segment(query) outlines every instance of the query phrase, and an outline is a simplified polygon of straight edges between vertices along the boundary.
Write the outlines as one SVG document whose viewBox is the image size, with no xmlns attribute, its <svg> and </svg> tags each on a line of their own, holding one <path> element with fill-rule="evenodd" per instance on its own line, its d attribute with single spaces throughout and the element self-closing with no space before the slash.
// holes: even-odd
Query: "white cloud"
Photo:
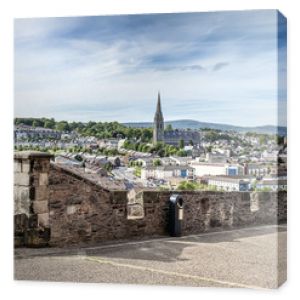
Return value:
<svg viewBox="0 0 300 300">
<path fill-rule="evenodd" d="M 60 22 L 56 19 L 51 19 L 39 27 L 39 19 L 30 21 L 28 27 L 25 20 L 16 24 L 15 75 L 15 116 L 42 116 L 73 120 L 103 120 L 132 121 L 152 121 L 157 92 L 161 90 L 165 119 L 190 118 L 210 122 L 226 122 L 239 125 L 275 124 L 276 110 L 276 38 L 272 34 L 272 29 L 276 29 L 275 24 L 266 26 L 266 30 L 259 28 L 251 29 L 251 39 L 242 35 L 230 38 L 230 30 L 223 29 L 218 33 L 218 28 L 229 20 L 220 16 L 221 20 L 217 25 L 196 28 L 184 24 L 178 28 L 177 40 L 173 29 L 170 39 L 167 35 L 170 30 L 170 26 L 163 26 L 159 21 L 151 30 L 160 25 L 161 31 L 138 34 L 135 39 L 114 38 L 110 40 L 102 37 L 78 37 L 69 33 L 80 27 L 75 17 L 68 21 Z M 266 40 L 259 38 L 256 42 L 253 38 L 255 29 L 258 36 L 266 36 Z M 185 43 L 180 39 L 185 32 L 189 38 Z M 219 33 L 220 37 L 209 39 L 211 35 Z M 189 102 L 193 108 L 189 110 Z M 185 102 L 185 107 L 180 106 Z"/>
</svg>

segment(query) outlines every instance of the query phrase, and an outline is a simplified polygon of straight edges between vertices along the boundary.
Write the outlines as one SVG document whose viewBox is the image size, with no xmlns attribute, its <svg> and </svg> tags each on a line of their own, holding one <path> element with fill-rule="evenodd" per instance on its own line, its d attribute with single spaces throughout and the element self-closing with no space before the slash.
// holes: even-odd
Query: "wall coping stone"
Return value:
<svg viewBox="0 0 300 300">
<path fill-rule="evenodd" d="M 84 180 L 86 182 L 90 183 L 95 186 L 99 187 L 104 191 L 108 192 L 123 191 L 127 191 L 125 190 L 110 190 L 105 188 L 95 180 L 94 180 L 91 178 L 85 176 L 85 175 L 78 172 L 75 172 L 77 171 L 66 166 L 61 165 L 53 162 L 50 162 L 50 166 L 56 170 L 58 170 L 64 172 L 69 175 L 73 176 L 75 178 L 80 180 Z"/>
<path fill-rule="evenodd" d="M 14 153 L 14 158 L 17 159 L 21 159 L 38 158 L 49 158 L 49 159 L 54 157 L 55 156 L 51 154 L 46 152 L 34 151 L 18 151 Z"/>
</svg>

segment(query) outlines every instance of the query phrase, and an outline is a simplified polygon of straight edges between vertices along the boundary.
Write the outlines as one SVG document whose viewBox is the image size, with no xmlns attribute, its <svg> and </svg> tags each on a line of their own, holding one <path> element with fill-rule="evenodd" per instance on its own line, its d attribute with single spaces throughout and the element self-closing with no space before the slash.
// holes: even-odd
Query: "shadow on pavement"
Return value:
<svg viewBox="0 0 300 300">
<path fill-rule="evenodd" d="M 226 231 L 221 231 L 205 233 L 177 238 L 173 238 L 167 237 L 154 240 L 149 239 L 142 241 L 133 241 L 116 244 L 117 243 L 107 244 L 106 245 L 100 244 L 92 247 L 72 248 L 58 248 L 36 249 L 20 248 L 15 250 L 15 257 L 16 259 L 40 257 L 63 256 L 97 256 L 111 258 L 133 259 L 142 260 L 147 260 L 167 262 L 182 261 L 187 259 L 179 258 L 184 248 L 191 247 L 207 243 L 221 243 L 228 242 L 239 243 L 241 239 L 272 234 L 278 232 L 282 232 L 286 231 L 286 226 L 282 225 L 278 227 L 274 226 L 250 227 L 237 229 Z"/>
</svg>

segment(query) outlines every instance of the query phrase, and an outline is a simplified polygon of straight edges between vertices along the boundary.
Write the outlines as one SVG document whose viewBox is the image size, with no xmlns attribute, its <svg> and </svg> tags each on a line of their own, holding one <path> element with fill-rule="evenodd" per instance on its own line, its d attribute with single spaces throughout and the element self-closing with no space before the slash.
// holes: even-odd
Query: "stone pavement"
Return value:
<svg viewBox="0 0 300 300">
<path fill-rule="evenodd" d="M 19 248 L 15 250 L 15 279 L 20 280 L 64 281 L 81 282 L 114 283 L 171 285 L 220 287 L 263 288 L 275 288 L 284 282 L 286 277 L 286 225 L 275 226 L 252 227 L 234 230 L 206 233 L 178 238 L 172 238 L 166 237 L 148 240 L 106 244 L 94 247 L 74 249 L 56 248 L 32 249 Z"/>
</svg>

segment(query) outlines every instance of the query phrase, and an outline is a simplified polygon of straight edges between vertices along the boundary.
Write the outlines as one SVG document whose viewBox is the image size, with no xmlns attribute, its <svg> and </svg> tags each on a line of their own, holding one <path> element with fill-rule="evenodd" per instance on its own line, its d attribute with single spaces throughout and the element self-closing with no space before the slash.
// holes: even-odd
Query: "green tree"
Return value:
<svg viewBox="0 0 300 300">
<path fill-rule="evenodd" d="M 187 152 L 181 149 L 182 150 L 178 150 L 176 153 L 176 155 L 180 157 L 184 157 L 187 156 Z"/>
<path fill-rule="evenodd" d="M 153 134 L 153 130 L 148 128 L 144 128 L 143 130 L 142 128 L 142 133 L 141 138 L 142 142 L 150 142 L 152 138 Z"/>
<path fill-rule="evenodd" d="M 206 152 L 211 153 L 212 151 L 212 146 L 208 146 L 206 149 Z"/>
<path fill-rule="evenodd" d="M 137 166 L 135 166 L 135 168 L 134 175 L 138 177 L 141 177 L 141 167 Z"/>
<path fill-rule="evenodd" d="M 55 123 L 54 119 L 48 119 L 50 120 L 46 120 L 44 124 L 44 128 L 54 129 L 55 127 Z"/>
<path fill-rule="evenodd" d="M 259 136 L 259 139 L 260 145 L 265 145 L 267 142 L 267 135 L 263 135 L 263 134 Z"/>
<path fill-rule="evenodd" d="M 171 124 L 169 124 L 167 125 L 165 130 L 168 131 L 172 131 L 173 129 Z"/>
<path fill-rule="evenodd" d="M 161 166 L 161 160 L 159 159 L 155 159 L 153 162 L 153 166 Z"/>
<path fill-rule="evenodd" d="M 138 151 L 141 152 L 142 152 L 144 146 L 145 145 L 141 143 L 141 144 L 138 145 Z"/>
<path fill-rule="evenodd" d="M 35 128 L 40 126 L 40 122 L 38 120 L 34 120 L 32 124 L 33 128 L 34 126 Z"/>
<path fill-rule="evenodd" d="M 182 149 L 184 148 L 184 141 L 185 140 L 181 139 L 179 141 L 179 148 Z"/>
<path fill-rule="evenodd" d="M 61 131 L 68 131 L 70 130 L 68 122 L 64 121 L 61 121 L 57 123 L 56 126 L 56 130 Z"/>
<path fill-rule="evenodd" d="M 158 150 L 157 153 L 160 157 L 165 157 L 166 155 L 166 153 L 164 149 L 165 148 Z"/>
<path fill-rule="evenodd" d="M 208 188 L 206 188 L 210 191 L 217 191 L 217 187 L 214 185 L 208 185 Z"/>
<path fill-rule="evenodd" d="M 187 181 L 183 181 L 178 185 L 177 190 L 196 190 L 197 186 L 197 184 L 192 182 Z"/>
</svg>

